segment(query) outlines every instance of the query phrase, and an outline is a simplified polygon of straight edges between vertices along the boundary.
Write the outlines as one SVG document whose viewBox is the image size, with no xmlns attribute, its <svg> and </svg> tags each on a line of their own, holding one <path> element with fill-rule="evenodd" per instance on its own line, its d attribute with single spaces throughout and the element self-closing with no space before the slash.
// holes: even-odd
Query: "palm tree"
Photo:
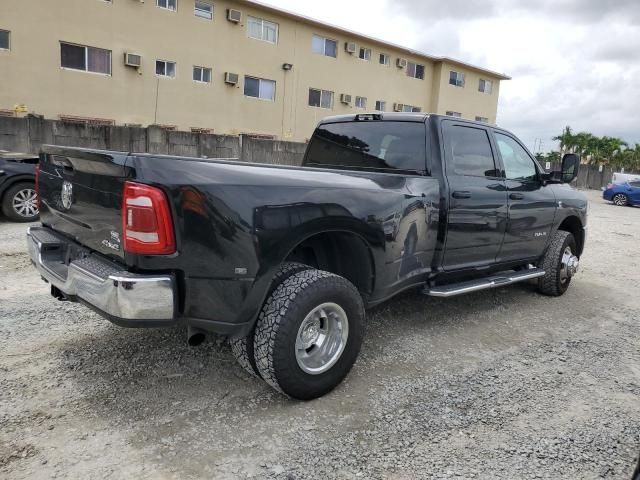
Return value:
<svg viewBox="0 0 640 480">
<path fill-rule="evenodd" d="M 585 132 L 581 132 L 573 136 L 573 142 L 575 147 L 575 151 L 580 157 L 581 161 L 586 160 L 585 156 L 589 156 L 589 147 L 594 137 L 592 134 Z"/>
<path fill-rule="evenodd" d="M 560 135 L 553 138 L 554 141 L 560 142 L 560 152 L 552 152 L 546 156 L 546 161 L 559 161 L 562 156 L 567 153 L 575 153 L 579 155 L 582 161 L 587 161 L 591 164 L 600 165 L 609 165 L 615 168 L 625 168 L 625 170 L 640 172 L 640 143 L 631 147 L 623 140 L 619 138 L 606 136 L 602 137 L 598 137 L 586 132 L 581 132 L 574 134 L 570 126 L 566 126 Z M 558 156 L 556 160 L 555 155 Z"/>
<path fill-rule="evenodd" d="M 569 153 L 573 149 L 575 145 L 575 138 L 573 134 L 570 126 L 566 126 L 562 134 L 558 136 L 553 138 L 554 141 L 560 141 L 560 149 L 561 157 L 565 153 Z"/>
</svg>

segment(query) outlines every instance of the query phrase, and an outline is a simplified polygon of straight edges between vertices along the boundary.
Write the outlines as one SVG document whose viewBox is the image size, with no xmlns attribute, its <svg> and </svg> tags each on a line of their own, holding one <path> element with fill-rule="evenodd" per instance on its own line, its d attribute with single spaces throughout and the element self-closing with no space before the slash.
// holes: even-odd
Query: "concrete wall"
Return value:
<svg viewBox="0 0 640 480">
<path fill-rule="evenodd" d="M 0 28 L 11 32 L 10 50 L 0 50 L 0 110 L 11 110 L 22 104 L 29 113 L 56 120 L 65 115 L 111 120 L 117 124 L 174 125 L 185 131 L 195 128 L 211 129 L 212 133 L 229 135 L 262 134 L 283 140 L 304 141 L 310 137 L 319 120 L 327 116 L 375 110 L 375 101 L 386 101 L 386 111 L 392 111 L 394 102 L 415 106 L 426 112 L 461 111 L 466 118 L 486 117 L 494 121 L 497 107 L 500 76 L 482 69 L 425 55 L 244 0 L 215 0 L 213 21 L 194 16 L 194 0 L 178 0 L 176 12 L 158 8 L 155 1 L 113 0 L 0 0 Z M 111 51 L 111 74 L 98 74 L 61 67 L 61 42 Z M 247 20 L 250 15 L 279 24 L 278 44 L 249 38 Z M 276 82 L 274 101 L 261 100 L 243 95 L 245 75 Z M 337 42 L 337 58 L 313 54 L 312 39 L 315 34 Z M 317 108 L 308 105 L 310 88 L 335 92 L 332 108 Z M 408 77 L 406 69 L 395 66 L 399 57 L 425 66 L 425 79 Z M 177 62 L 175 79 L 156 75 L 156 59 Z M 345 42 L 355 42 L 357 46 L 371 49 L 371 61 L 366 61 L 345 51 Z M 449 70 L 465 71 L 468 80 L 465 88 L 449 87 Z M 212 82 L 205 83 L 193 81 L 193 66 L 212 68 Z M 343 93 L 367 98 L 366 110 L 339 102 Z M 124 65 L 124 52 L 141 54 L 143 64 L 139 70 Z M 493 79 L 495 89 L 492 95 L 480 94 L 477 82 L 479 77 Z M 227 8 L 241 9 L 244 18 L 240 24 L 230 23 L 225 16 Z M 224 84 L 225 71 L 240 74 L 240 83 L 235 86 Z M 390 66 L 381 65 L 378 58 L 381 53 L 390 55 Z M 293 65 L 293 70 L 283 70 L 284 63 Z M 198 146 L 193 145 L 185 151 L 195 151 Z"/>
<path fill-rule="evenodd" d="M 242 137 L 242 152 L 240 157 L 243 161 L 261 163 L 288 165 L 300 165 L 307 146 L 305 143 L 288 142 L 258 139 L 247 137 Z"/>
<path fill-rule="evenodd" d="M 42 145 L 49 144 L 141 153 L 163 154 L 181 156 L 237 159 L 247 162 L 300 166 L 307 145 L 302 143 L 260 139 L 244 136 L 230 136 L 171 131 L 158 127 L 145 128 L 113 126 L 92 126 L 72 124 L 29 116 L 24 118 L 0 117 L 0 150 L 4 150 L 27 153 L 38 153 Z M 613 171 L 608 165 L 601 170 L 597 165 L 581 165 L 575 185 L 581 189 L 599 189 L 611 182 Z M 562 165 L 554 163 L 549 171 L 560 170 Z"/>
<path fill-rule="evenodd" d="M 44 144 L 102 149 L 130 152 L 162 154 L 181 156 L 239 159 L 243 161 L 274 164 L 299 165 L 306 147 L 304 143 L 259 140 L 248 137 L 230 136 L 171 131 L 158 127 L 145 128 L 116 126 L 92 126 L 67 123 L 30 116 L 24 118 L 0 117 L 0 150 L 30 153 L 38 153 Z"/>
</svg>

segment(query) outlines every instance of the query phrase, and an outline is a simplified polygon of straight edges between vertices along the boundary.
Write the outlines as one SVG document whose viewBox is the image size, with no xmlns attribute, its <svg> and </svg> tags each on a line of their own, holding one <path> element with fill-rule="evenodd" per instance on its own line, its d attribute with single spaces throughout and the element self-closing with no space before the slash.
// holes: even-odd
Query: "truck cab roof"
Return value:
<svg viewBox="0 0 640 480">
<path fill-rule="evenodd" d="M 342 115 L 327 117 L 320 121 L 318 125 L 356 121 L 389 121 L 416 122 L 425 121 L 433 114 L 423 113 L 405 113 L 401 112 L 397 113 L 393 112 L 368 112 L 365 113 Z"/>
<path fill-rule="evenodd" d="M 385 121 L 408 122 L 426 122 L 429 118 L 438 119 L 446 119 L 453 120 L 470 124 L 474 124 L 485 127 L 490 126 L 494 128 L 500 128 L 495 125 L 489 124 L 482 122 L 467 119 L 432 113 L 387 112 L 369 112 L 365 113 L 342 115 L 326 117 L 318 123 L 319 126 L 327 124 L 362 121 Z"/>
</svg>

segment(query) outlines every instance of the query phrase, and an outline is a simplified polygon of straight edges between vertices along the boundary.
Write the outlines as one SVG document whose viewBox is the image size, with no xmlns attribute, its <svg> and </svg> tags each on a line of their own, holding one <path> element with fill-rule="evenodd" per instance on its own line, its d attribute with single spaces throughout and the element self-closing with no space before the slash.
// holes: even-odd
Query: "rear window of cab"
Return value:
<svg viewBox="0 0 640 480">
<path fill-rule="evenodd" d="M 426 125 L 422 122 L 409 122 L 383 121 L 381 122 L 350 122 L 327 124 L 319 126 L 312 137 L 305 160 L 305 167 L 353 169 L 377 171 L 392 173 L 409 173 L 424 174 L 426 170 Z"/>
</svg>

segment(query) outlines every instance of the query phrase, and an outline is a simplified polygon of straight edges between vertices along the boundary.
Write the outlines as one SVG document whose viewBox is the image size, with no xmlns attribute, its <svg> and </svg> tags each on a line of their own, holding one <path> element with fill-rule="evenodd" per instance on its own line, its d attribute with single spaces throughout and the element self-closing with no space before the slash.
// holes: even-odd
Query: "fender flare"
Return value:
<svg viewBox="0 0 640 480">
<path fill-rule="evenodd" d="M 313 220 L 297 227 L 286 235 L 286 239 L 280 238 L 277 243 L 278 247 L 276 251 L 267 258 L 257 273 L 249 295 L 245 301 L 247 308 L 240 312 L 239 319 L 247 326 L 246 331 L 250 330 L 256 322 L 269 290 L 275 272 L 297 246 L 315 236 L 326 233 L 345 233 L 358 237 L 368 249 L 373 275 L 381 265 L 377 262 L 384 261 L 384 239 L 383 234 L 377 235 L 374 229 L 359 220 L 347 219 L 340 223 L 334 218 Z M 331 220 L 331 226 L 327 222 Z"/>
<path fill-rule="evenodd" d="M 581 257 L 584 251 L 585 241 L 586 241 L 585 222 L 578 212 L 567 212 L 567 214 L 562 216 L 562 218 L 558 220 L 553 230 L 553 233 L 563 230 L 564 231 L 568 231 L 573 234 L 578 248 L 577 256 Z M 560 227 L 569 220 L 570 226 L 568 229 L 561 229 Z"/>
</svg>

